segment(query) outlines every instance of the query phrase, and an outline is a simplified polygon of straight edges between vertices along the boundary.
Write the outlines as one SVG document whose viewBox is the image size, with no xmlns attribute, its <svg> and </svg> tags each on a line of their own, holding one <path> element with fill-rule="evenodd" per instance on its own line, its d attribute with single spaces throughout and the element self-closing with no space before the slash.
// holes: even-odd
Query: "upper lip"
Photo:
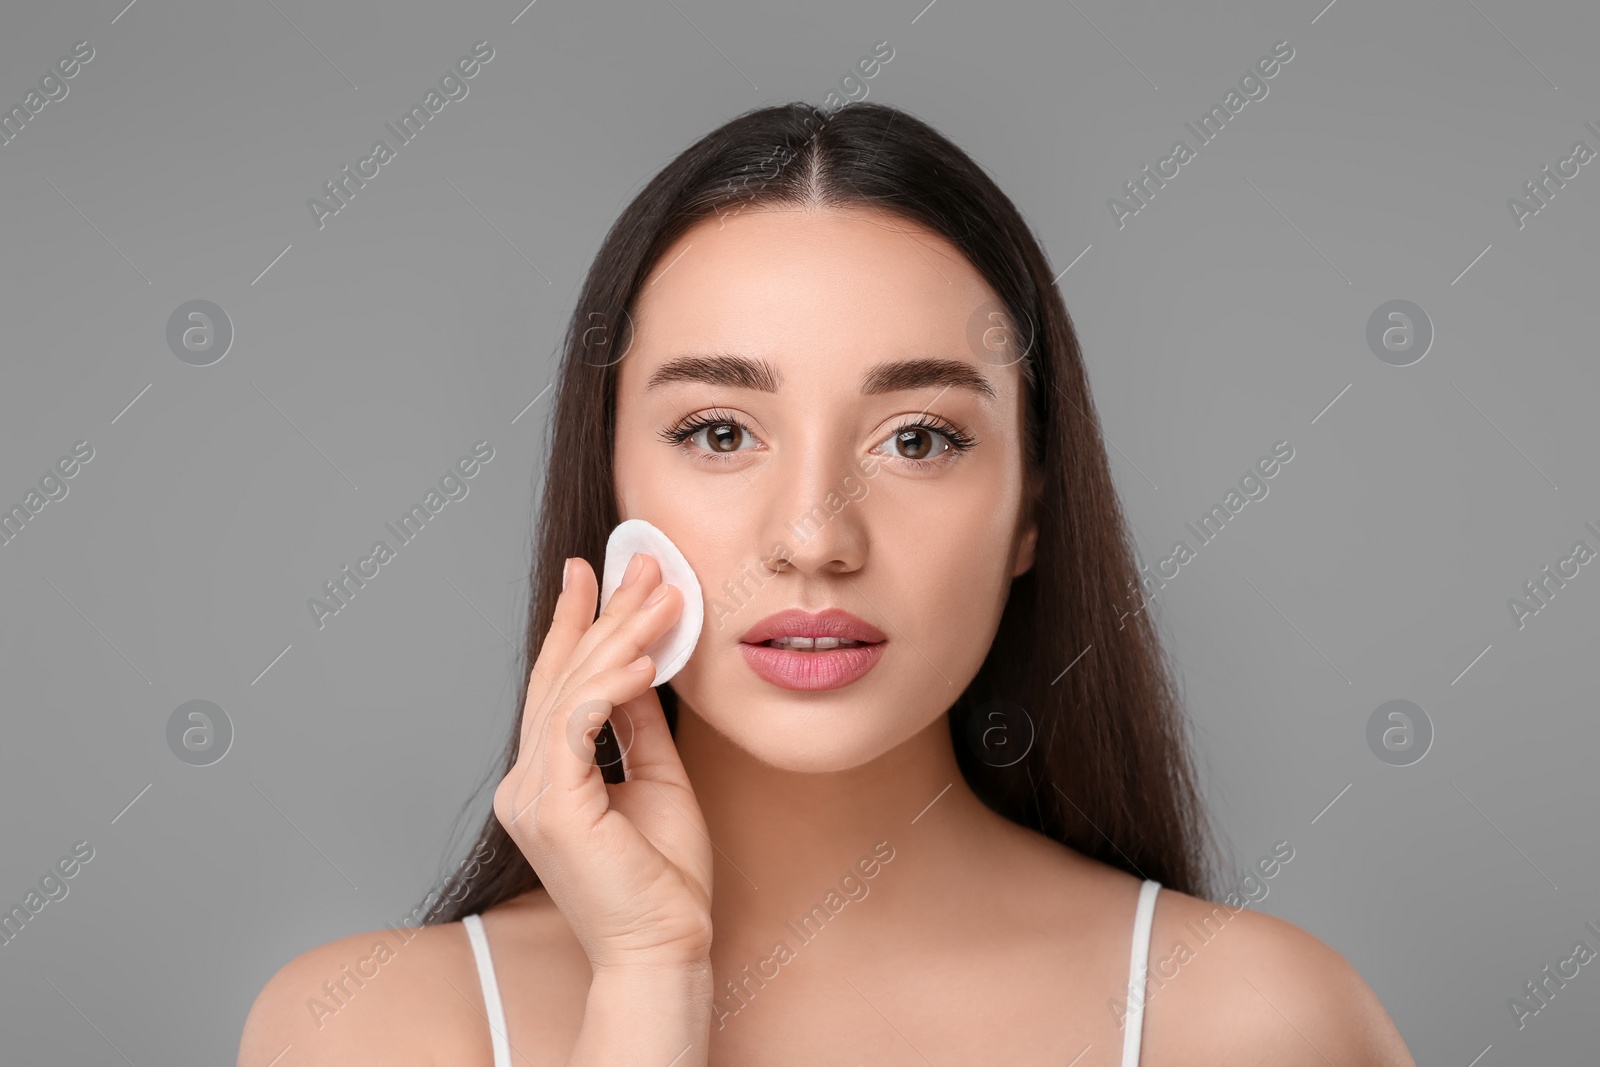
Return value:
<svg viewBox="0 0 1600 1067">
<path fill-rule="evenodd" d="M 739 640 L 744 643 L 759 643 L 782 637 L 829 637 L 869 643 L 886 641 L 886 635 L 876 627 L 843 609 L 831 608 L 818 612 L 809 612 L 795 607 L 772 614 L 753 625 Z"/>
</svg>

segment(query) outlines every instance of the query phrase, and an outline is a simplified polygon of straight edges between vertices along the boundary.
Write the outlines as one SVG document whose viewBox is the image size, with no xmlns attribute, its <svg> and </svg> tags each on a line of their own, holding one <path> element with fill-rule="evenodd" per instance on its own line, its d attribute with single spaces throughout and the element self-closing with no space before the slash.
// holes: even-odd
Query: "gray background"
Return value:
<svg viewBox="0 0 1600 1067">
<path fill-rule="evenodd" d="M 1 554 L 0 903 L 14 904 L 79 839 L 96 855 L 0 955 L 6 1062 L 231 1063 L 250 1001 L 278 966 L 313 945 L 404 917 L 490 807 L 487 787 L 460 813 L 509 731 L 554 346 L 603 232 L 644 181 L 693 139 L 748 107 L 824 96 L 879 39 L 895 48 L 869 92 L 933 122 L 989 169 L 1038 230 L 1075 318 L 1141 555 L 1151 565 L 1279 439 L 1295 458 L 1162 592 L 1155 609 L 1182 673 L 1210 803 L 1239 873 L 1281 839 L 1297 850 L 1260 906 L 1311 930 L 1346 955 L 1373 986 L 1421 1063 L 1487 1065 L 1593 1061 L 1600 977 L 1590 965 L 1518 1034 L 1506 1001 L 1600 922 L 1595 713 L 1600 564 L 1591 564 L 1519 631 L 1506 601 L 1600 522 L 1593 314 L 1600 162 L 1590 164 L 1519 230 L 1505 201 L 1600 123 L 1594 5 L 1472 0 L 1310 3 L 824 4 L 648 3 L 252 3 L 8 4 L 0 15 L 0 103 L 9 108 L 83 38 L 96 55 L 1 153 L 0 503 L 10 507 L 79 439 L 96 455 Z M 469 489 L 319 632 L 305 603 L 483 438 L 496 450 Z M 305 205 L 482 38 L 496 50 L 469 87 L 319 232 Z M 1296 50 L 1268 88 L 1120 231 L 1105 204 L 1282 39 Z M 1380 362 L 1364 339 L 1369 315 L 1392 298 L 1419 303 L 1438 332 L 1426 359 L 1405 368 Z M 220 304 L 237 332 L 227 357 L 204 369 L 181 363 L 165 342 L 168 316 L 193 298 Z M 1366 744 L 1368 716 L 1396 697 L 1420 704 L 1437 734 L 1421 763 L 1387 766 Z M 237 733 L 223 761 L 193 768 L 167 748 L 167 719 L 194 698 L 220 704 Z"/>
</svg>

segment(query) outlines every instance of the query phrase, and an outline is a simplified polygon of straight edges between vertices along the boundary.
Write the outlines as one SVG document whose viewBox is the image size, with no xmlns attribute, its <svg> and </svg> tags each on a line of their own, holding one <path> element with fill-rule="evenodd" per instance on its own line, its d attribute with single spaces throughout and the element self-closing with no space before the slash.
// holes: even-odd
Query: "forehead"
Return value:
<svg viewBox="0 0 1600 1067">
<path fill-rule="evenodd" d="M 960 251 L 939 235 L 903 217 L 866 207 L 832 208 L 782 206 L 705 219 L 685 233 L 662 256 L 641 288 L 633 310 L 634 338 L 621 368 L 625 389 L 638 390 L 659 365 L 680 355 L 731 352 L 760 357 L 782 366 L 795 361 L 863 365 L 889 359 L 935 358 L 963 360 L 994 379 L 997 389 L 1004 377 L 970 342 L 974 315 L 999 304 L 992 290 Z"/>
</svg>

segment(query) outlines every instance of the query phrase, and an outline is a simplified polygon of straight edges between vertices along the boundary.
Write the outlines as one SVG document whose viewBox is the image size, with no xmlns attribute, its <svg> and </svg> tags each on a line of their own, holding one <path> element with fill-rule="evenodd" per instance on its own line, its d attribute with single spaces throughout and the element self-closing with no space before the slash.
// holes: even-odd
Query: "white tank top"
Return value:
<svg viewBox="0 0 1600 1067">
<path fill-rule="evenodd" d="M 1148 879 L 1143 882 L 1137 904 L 1132 937 L 1121 1067 L 1139 1067 L 1143 1012 L 1154 906 L 1160 884 Z M 462 920 L 474 954 L 490 1028 L 494 1067 L 512 1067 L 505 1013 L 481 916 L 471 915 Z"/>
</svg>

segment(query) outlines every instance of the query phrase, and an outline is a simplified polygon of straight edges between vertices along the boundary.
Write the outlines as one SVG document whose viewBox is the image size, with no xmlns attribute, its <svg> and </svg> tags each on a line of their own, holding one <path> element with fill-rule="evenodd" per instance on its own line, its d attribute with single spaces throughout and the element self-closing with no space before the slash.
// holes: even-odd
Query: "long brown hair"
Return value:
<svg viewBox="0 0 1600 1067">
<path fill-rule="evenodd" d="M 529 670 L 547 633 L 567 556 L 601 560 L 609 533 L 619 521 L 613 490 L 613 436 L 617 366 L 632 338 L 631 309 L 637 291 L 670 244 L 702 219 L 769 205 L 871 206 L 919 223 L 949 240 L 987 281 L 1004 305 L 974 324 L 979 333 L 997 323 L 1009 330 L 1026 388 L 1026 452 L 1039 530 L 1034 566 L 1013 584 L 988 657 L 948 714 L 960 768 L 978 797 L 1003 816 L 1112 866 L 1196 896 L 1206 896 L 1212 876 L 1210 831 L 1199 801 L 1176 687 L 1149 612 L 1124 608 L 1140 577 L 1112 478 L 1075 331 L 1039 244 L 1016 207 L 965 152 L 924 122 L 888 104 L 857 102 L 827 113 L 800 102 L 754 109 L 706 135 L 666 165 L 624 209 L 595 257 L 567 330 L 546 451 L 548 465 L 530 577 L 529 614 L 518 710 L 503 757 L 483 787 L 496 785 L 515 765 Z M 454 922 L 541 885 L 537 875 L 491 810 L 478 835 L 473 854 L 490 857 L 447 876 L 422 922 Z M 676 727 L 677 700 L 669 682 L 657 689 L 669 723 Z"/>
</svg>

